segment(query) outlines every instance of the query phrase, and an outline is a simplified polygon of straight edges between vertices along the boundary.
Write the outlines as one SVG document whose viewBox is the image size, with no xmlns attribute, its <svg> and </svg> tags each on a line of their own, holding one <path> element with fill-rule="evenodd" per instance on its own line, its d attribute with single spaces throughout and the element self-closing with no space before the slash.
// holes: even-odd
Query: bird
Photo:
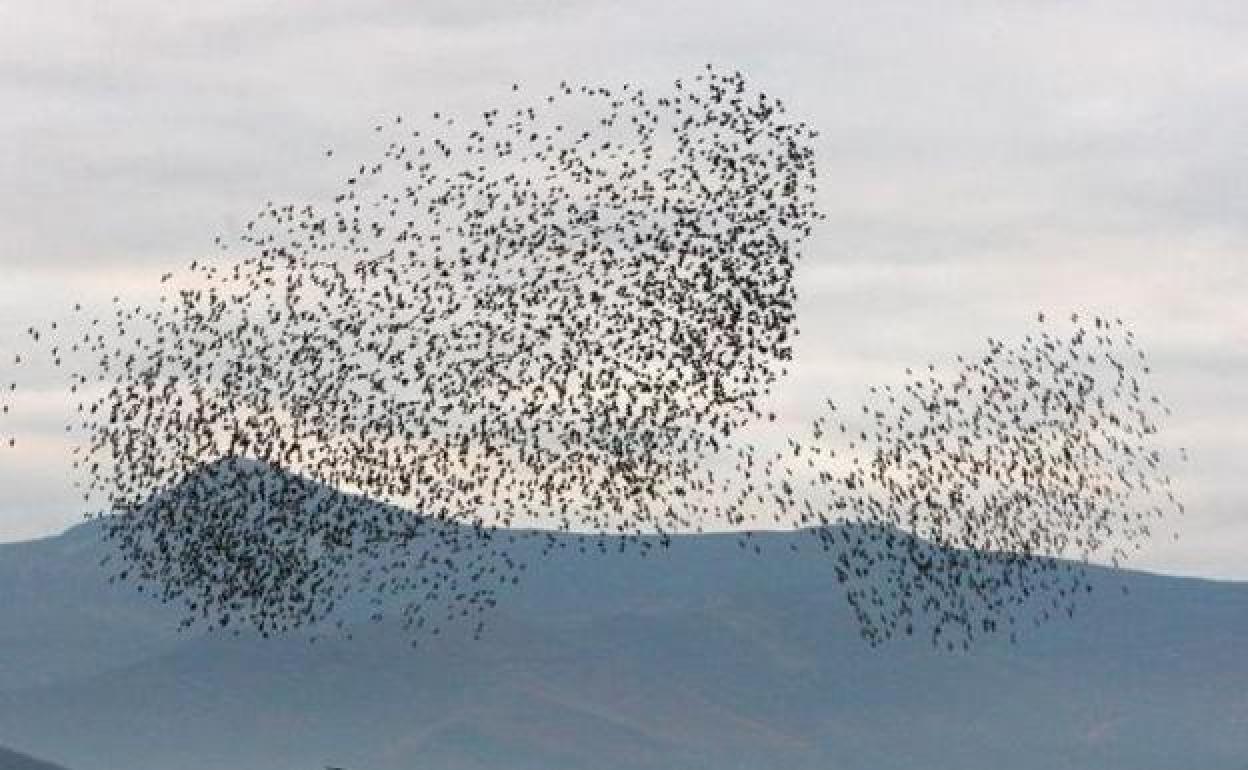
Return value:
<svg viewBox="0 0 1248 770">
<path fill-rule="evenodd" d="M 74 464 L 85 499 L 98 501 L 120 579 L 184 610 L 183 626 L 272 635 L 329 627 L 347 629 L 343 607 L 363 596 L 376 623 L 393 611 L 416 643 L 461 623 L 481 638 L 487 616 L 532 568 L 572 540 L 587 553 L 667 551 L 675 532 L 737 530 L 745 556 L 775 558 L 752 535 L 758 528 L 790 528 L 812 537 L 870 646 L 921 633 L 947 652 L 1063 614 L 1090 588 L 1083 565 L 1094 558 L 1126 559 L 1146 541 L 1153 519 L 1179 512 L 1158 439 L 1166 406 L 1147 384 L 1147 360 L 1123 321 L 1074 312 L 1012 342 L 992 337 L 945 373 L 931 363 L 869 387 L 859 410 L 832 403 L 797 435 L 766 403 L 788 376 L 799 334 L 796 288 L 803 248 L 825 216 L 818 207 L 816 130 L 738 72 L 707 67 L 654 93 L 645 84 L 562 84 L 525 105 L 372 124 L 377 153 L 350 163 L 336 190 L 319 203 L 266 203 L 230 238 L 232 258 L 195 258 L 181 274 L 163 273 L 157 302 L 132 304 L 117 296 L 107 314 L 28 330 L 23 368 L 36 353 L 61 367 L 73 388 Z"/>
</svg>

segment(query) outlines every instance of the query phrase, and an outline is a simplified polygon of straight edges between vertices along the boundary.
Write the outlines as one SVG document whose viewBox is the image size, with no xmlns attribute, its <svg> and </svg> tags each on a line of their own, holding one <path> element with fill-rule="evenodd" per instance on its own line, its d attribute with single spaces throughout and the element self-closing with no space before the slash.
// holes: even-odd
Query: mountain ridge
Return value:
<svg viewBox="0 0 1248 770">
<path fill-rule="evenodd" d="M 908 770 L 916 765 L 957 770 L 1084 768 L 1159 770 L 1182 766 L 1224 770 L 1248 769 L 1248 660 L 1239 652 L 1248 632 L 1248 585 L 1088 567 L 1094 589 L 1074 615 L 1024 630 L 1015 646 L 999 636 L 982 639 L 966 653 L 936 651 L 926 639 L 896 639 L 873 649 L 859 638 L 856 620 L 818 542 L 802 532 L 757 533 L 761 554 L 739 548 L 737 534 L 676 536 L 671 548 L 579 553 L 576 536 L 550 534 L 556 546 L 499 602 L 478 642 L 464 623 L 419 641 L 392 619 L 352 626 L 350 639 L 331 629 L 313 643 L 305 632 L 264 640 L 249 634 L 175 630 L 178 613 L 121 584 L 104 582 L 98 524 L 86 521 L 59 537 L 0 547 L 0 740 L 81 770 L 210 770 L 230 766 L 296 770 L 332 765 L 358 770 L 526 768 L 628 770 L 737 767 L 753 770 Z"/>
</svg>

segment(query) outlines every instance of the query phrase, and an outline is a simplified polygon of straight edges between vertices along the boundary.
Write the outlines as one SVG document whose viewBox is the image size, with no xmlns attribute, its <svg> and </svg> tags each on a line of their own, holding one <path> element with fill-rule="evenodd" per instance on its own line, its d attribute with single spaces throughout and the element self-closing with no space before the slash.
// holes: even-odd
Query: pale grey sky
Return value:
<svg viewBox="0 0 1248 770">
<path fill-rule="evenodd" d="M 1185 574 L 1248 578 L 1248 259 L 1248 6 L 1240 2 L 819 2 L 490 0 L 194 3 L 0 0 L 0 346 L 7 346 L 20 323 L 51 317 L 76 302 L 151 296 L 161 273 L 213 252 L 212 236 L 233 230 L 266 201 L 316 201 L 330 193 L 350 159 L 371 155 L 370 128 L 379 117 L 434 111 L 479 113 L 520 81 L 540 94 L 564 78 L 605 84 L 629 80 L 659 87 L 710 62 L 741 71 L 819 128 L 820 200 L 827 219 L 807 246 L 798 278 L 802 335 L 795 372 L 776 397 L 785 420 L 797 424 L 827 397 L 854 404 L 866 383 L 895 381 L 905 367 L 976 351 L 985 337 L 1026 335 L 1036 310 L 1096 312 L 1127 318 L 1153 356 L 1157 385 L 1175 408 L 1170 434 L 1192 454 L 1178 481 L 1189 510 L 1176 543 L 1163 533 L 1134 566 Z M 20 454 L 0 457 L 0 539 L 20 539 L 59 530 L 81 516 L 68 486 L 69 462 L 57 433 L 66 401 L 48 391 L 11 422 L 29 435 Z"/>
</svg>

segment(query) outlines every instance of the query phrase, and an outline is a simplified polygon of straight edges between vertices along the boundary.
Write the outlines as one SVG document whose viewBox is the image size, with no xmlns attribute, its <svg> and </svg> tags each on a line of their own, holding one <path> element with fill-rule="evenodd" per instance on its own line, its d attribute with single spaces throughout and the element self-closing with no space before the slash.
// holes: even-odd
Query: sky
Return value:
<svg viewBox="0 0 1248 770">
<path fill-rule="evenodd" d="M 1130 323 L 1152 358 L 1156 385 L 1174 409 L 1167 440 L 1188 449 L 1191 461 L 1175 473 L 1189 513 L 1145 548 L 1132 566 L 1175 574 L 1248 579 L 1248 259 L 1248 5 L 1238 2 L 836 2 L 486 0 L 196 3 L 0 0 L 0 351 L 29 323 L 60 316 L 76 302 L 103 309 L 114 295 L 135 302 L 156 296 L 161 274 L 215 253 L 213 236 L 234 231 L 266 202 L 323 201 L 354 159 L 372 156 L 371 126 L 393 114 L 478 113 L 503 97 L 517 81 L 540 94 L 565 79 L 608 85 L 631 81 L 657 90 L 709 63 L 740 71 L 818 129 L 819 203 L 827 218 L 805 245 L 797 277 L 801 329 L 793 372 L 774 397 L 783 423 L 797 427 L 827 398 L 854 404 L 869 384 L 896 382 L 907 366 L 944 362 L 982 349 L 986 337 L 1017 338 L 1029 332 L 1037 310 L 1118 316 Z M 0 541 L 53 534 L 80 519 L 62 430 L 67 399 L 53 379 L 34 376 L 35 395 L 11 422 L 25 437 L 21 451 L 0 456 Z"/>
</svg>

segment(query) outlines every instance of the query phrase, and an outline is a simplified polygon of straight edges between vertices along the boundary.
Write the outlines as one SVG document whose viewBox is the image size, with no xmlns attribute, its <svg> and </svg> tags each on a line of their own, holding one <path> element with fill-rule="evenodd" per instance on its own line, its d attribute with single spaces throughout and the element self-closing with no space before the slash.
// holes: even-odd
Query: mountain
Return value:
<svg viewBox="0 0 1248 770">
<path fill-rule="evenodd" d="M 102 576 L 100 524 L 88 523 L 49 539 L 0 546 L 0 741 L 83 770 L 320 769 L 330 765 L 356 770 L 527 768 L 600 770 L 702 768 L 891 770 L 1033 768 L 1248 770 L 1248 586 L 1093 568 L 1094 589 L 1073 618 L 1029 629 L 1014 647 L 999 639 L 979 643 L 968 653 L 941 653 L 920 639 L 866 646 L 827 560 L 803 533 L 757 534 L 761 555 L 741 550 L 734 535 L 677 536 L 670 550 L 585 555 L 570 536 L 554 535 L 554 555 L 534 564 L 492 615 L 480 642 L 456 626 L 412 648 L 410 633 L 387 621 L 309 642 L 307 634 L 271 639 L 175 631 L 177 614 Z"/>
<path fill-rule="evenodd" d="M 66 770 L 61 766 L 39 760 L 19 752 L 0 747 L 0 770 Z"/>
</svg>

